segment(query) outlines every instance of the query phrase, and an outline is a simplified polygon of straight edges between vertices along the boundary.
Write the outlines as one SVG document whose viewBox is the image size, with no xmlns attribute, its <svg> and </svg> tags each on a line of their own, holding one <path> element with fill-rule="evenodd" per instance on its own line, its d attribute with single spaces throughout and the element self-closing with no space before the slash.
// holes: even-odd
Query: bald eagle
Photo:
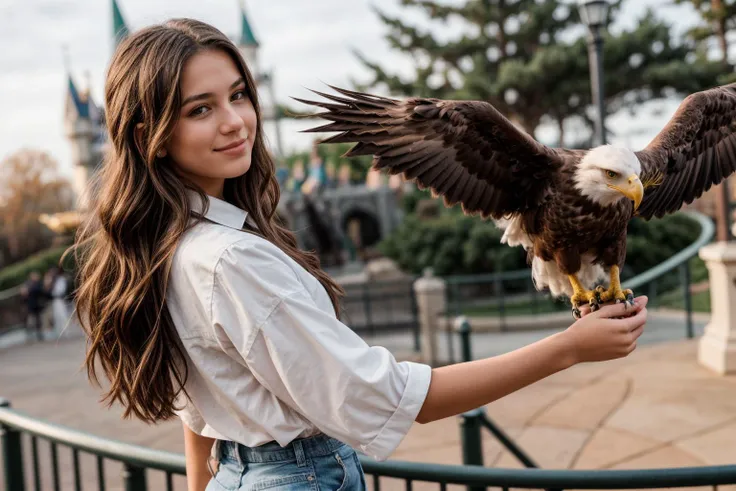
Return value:
<svg viewBox="0 0 736 491">
<path fill-rule="evenodd" d="M 569 297 L 574 316 L 580 317 L 580 306 L 586 303 L 594 310 L 607 301 L 633 302 L 633 292 L 621 288 L 619 273 L 625 262 L 627 225 L 634 215 L 647 220 L 672 213 L 736 171 L 736 83 L 691 94 L 682 102 L 669 122 L 643 150 L 637 151 L 609 144 L 586 150 L 551 148 L 519 129 L 488 102 L 443 100 L 417 97 L 399 100 L 329 86 L 341 95 L 312 91 L 332 102 L 294 99 L 327 110 L 316 115 L 331 122 L 305 132 L 339 132 L 321 143 L 356 143 L 345 156 L 373 155 L 373 167 L 415 182 L 420 189 L 430 188 L 433 196 L 442 196 L 446 206 L 461 205 L 464 213 L 493 220 L 504 232 L 501 242 L 525 248 L 531 265 L 533 280 L 538 290 L 548 288 L 553 297 Z M 594 286 L 604 279 L 608 270 L 610 287 Z"/>
</svg>

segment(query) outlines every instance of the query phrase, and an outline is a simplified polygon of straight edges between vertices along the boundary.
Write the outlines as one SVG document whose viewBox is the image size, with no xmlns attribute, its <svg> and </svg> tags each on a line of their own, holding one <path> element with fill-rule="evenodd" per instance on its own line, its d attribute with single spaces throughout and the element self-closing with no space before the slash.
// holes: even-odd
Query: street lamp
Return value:
<svg viewBox="0 0 736 491">
<path fill-rule="evenodd" d="M 603 55 L 602 51 L 603 43 L 601 32 L 606 23 L 609 5 L 605 0 L 581 0 L 579 4 L 579 12 L 581 19 L 587 27 L 589 32 L 588 46 L 592 99 L 598 111 L 595 127 L 597 142 L 601 145 L 606 144 L 606 139 L 604 122 L 605 116 L 603 70 Z"/>
</svg>

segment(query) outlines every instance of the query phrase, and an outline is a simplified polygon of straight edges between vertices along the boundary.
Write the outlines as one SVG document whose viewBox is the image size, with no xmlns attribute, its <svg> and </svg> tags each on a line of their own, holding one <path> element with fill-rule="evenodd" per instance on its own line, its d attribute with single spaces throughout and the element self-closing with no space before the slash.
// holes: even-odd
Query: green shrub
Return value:
<svg viewBox="0 0 736 491">
<path fill-rule="evenodd" d="M 668 259 L 694 242 L 700 234 L 700 227 L 697 222 L 684 214 L 673 214 L 660 219 L 653 219 L 648 222 L 635 217 L 629 224 L 628 228 L 627 245 L 626 270 L 622 276 L 627 277 L 640 273 Z"/>
<path fill-rule="evenodd" d="M 410 213 L 396 230 L 378 245 L 380 252 L 392 259 L 404 270 L 413 274 L 421 274 L 426 267 L 433 267 L 435 275 L 476 274 L 527 268 L 525 251 L 520 247 L 510 247 L 499 242 L 503 232 L 491 221 L 463 215 L 458 206 L 452 209 L 442 209 L 442 214 L 438 218 L 422 220 Z M 631 221 L 628 228 L 626 264 L 621 278 L 628 278 L 654 267 L 694 242 L 701 232 L 697 222 L 684 214 L 675 214 L 646 222 L 637 218 Z M 420 194 L 404 200 L 405 209 L 413 209 Z M 694 264 L 693 280 L 702 275 L 705 269 Z"/>
<path fill-rule="evenodd" d="M 43 275 L 50 268 L 54 266 L 58 266 L 61 258 L 68 246 L 61 246 L 44 250 L 37 253 L 20 262 L 11 265 L 0 270 L 0 291 L 15 287 L 25 282 L 31 272 L 36 271 Z M 71 271 L 73 268 L 73 258 L 71 255 L 66 258 L 64 265 L 64 271 Z"/>
<path fill-rule="evenodd" d="M 414 274 L 421 274 L 425 268 L 431 267 L 436 275 L 466 274 L 490 272 L 523 268 L 525 264 L 525 254 L 521 248 L 512 248 L 500 243 L 501 232 L 492 222 L 483 221 L 478 218 L 452 214 L 444 214 L 436 219 L 420 220 L 414 215 L 409 214 L 400 227 L 378 245 L 380 252 L 394 260 L 404 270 Z"/>
<path fill-rule="evenodd" d="M 431 199 L 431 194 L 428 189 L 422 190 L 415 188 L 410 191 L 404 194 L 401 199 L 401 208 L 405 214 L 410 214 L 415 212 L 417 204 L 420 200 L 427 199 Z"/>
</svg>

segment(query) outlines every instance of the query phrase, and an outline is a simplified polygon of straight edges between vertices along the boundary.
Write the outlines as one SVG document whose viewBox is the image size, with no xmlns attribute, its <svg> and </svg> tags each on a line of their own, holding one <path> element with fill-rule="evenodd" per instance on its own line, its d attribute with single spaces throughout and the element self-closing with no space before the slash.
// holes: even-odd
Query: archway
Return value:
<svg viewBox="0 0 736 491">
<path fill-rule="evenodd" d="M 342 223 L 342 229 L 347 237 L 349 237 L 356 248 L 360 250 L 376 245 L 382 239 L 380 223 L 373 213 L 359 209 L 353 209 L 345 213 Z"/>
</svg>

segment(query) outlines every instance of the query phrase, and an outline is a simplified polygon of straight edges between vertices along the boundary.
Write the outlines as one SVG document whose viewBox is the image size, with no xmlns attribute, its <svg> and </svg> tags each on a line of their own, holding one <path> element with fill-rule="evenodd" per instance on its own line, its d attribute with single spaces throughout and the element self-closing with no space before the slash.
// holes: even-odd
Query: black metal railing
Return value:
<svg viewBox="0 0 736 491">
<path fill-rule="evenodd" d="M 419 351 L 420 336 L 419 331 L 418 309 L 414 289 L 415 276 L 408 276 L 404 278 L 388 280 L 360 282 L 360 283 L 343 285 L 345 296 L 342 301 L 342 320 L 352 329 L 359 334 L 367 338 L 373 338 L 377 335 L 402 331 L 412 334 L 414 351 Z"/>
<path fill-rule="evenodd" d="M 446 317 L 451 318 L 460 315 L 472 315 L 498 319 L 500 331 L 508 330 L 510 319 L 521 314 L 538 315 L 570 312 L 568 302 L 552 299 L 547 292 L 540 292 L 534 286 L 530 269 L 512 271 L 477 275 L 454 275 L 442 277 L 446 284 Z M 342 320 L 362 336 L 369 338 L 388 333 L 407 332 L 411 335 L 414 351 L 420 351 L 420 335 L 416 298 L 413 287 L 417 276 L 408 276 L 398 279 L 363 282 L 345 285 L 346 296 L 343 300 Z M 686 335 L 693 338 L 693 298 L 689 287 L 692 276 L 690 260 L 696 256 L 699 249 L 713 239 L 715 228 L 711 219 L 697 212 L 685 212 L 701 226 L 700 236 L 692 244 L 654 268 L 624 281 L 624 286 L 648 295 L 651 307 L 655 307 L 665 291 L 671 301 L 673 293 L 680 296 L 685 317 Z M 11 326 L 17 328 L 23 325 L 25 314 L 18 287 L 0 292 L 0 331 Z"/>
<path fill-rule="evenodd" d="M 97 490 L 105 490 L 122 484 L 125 491 L 145 491 L 149 489 L 185 489 L 183 483 L 173 481 L 175 476 L 185 476 L 185 457 L 180 454 L 154 450 L 92 435 L 58 425 L 38 420 L 7 407 L 7 403 L 0 410 L 0 448 L 2 452 L 5 489 L 9 491 L 61 489 L 60 470 L 57 447 L 68 447 L 73 453 L 72 469 L 74 489 L 82 489 L 82 477 L 90 472 L 97 473 Z M 404 489 L 411 490 L 416 483 L 433 483 L 442 491 L 453 485 L 466 486 L 470 490 L 492 487 L 504 489 L 512 488 L 535 489 L 630 489 L 708 486 L 716 490 L 719 485 L 736 484 L 736 465 L 636 470 L 559 470 L 486 468 L 479 465 L 454 465 L 419 463 L 390 460 L 380 463 L 361 455 L 360 460 L 367 477 L 368 487 L 377 491 L 394 479 L 402 480 Z M 54 465 L 51 482 L 41 482 L 37 440 L 49 441 Z M 30 468 L 34 470 L 29 476 L 24 473 L 23 434 L 30 438 L 32 448 Z M 120 474 L 113 482 L 111 473 L 104 473 L 104 464 L 108 459 L 123 465 Z M 79 467 L 79 455 L 83 453 L 91 454 L 98 462 L 93 470 Z M 149 474 L 152 470 L 163 473 L 163 485 L 149 488 Z"/>
<path fill-rule="evenodd" d="M 724 466 L 636 471 L 545 471 L 535 468 L 537 464 L 480 409 L 461 415 L 464 466 L 453 466 L 389 461 L 380 463 L 361 458 L 366 474 L 373 477 L 373 489 L 380 489 L 381 479 L 390 478 L 404 479 L 408 490 L 414 481 L 437 483 L 442 490 L 451 484 L 465 485 L 475 489 L 489 486 L 556 489 L 572 488 L 585 489 L 615 489 L 704 486 L 736 484 L 736 466 Z M 59 447 L 67 447 L 71 453 L 71 461 L 68 467 L 72 472 L 75 489 L 81 489 L 82 475 L 81 456 L 85 454 L 95 459 L 98 489 L 106 489 L 105 461 L 110 460 L 122 465 L 121 478 L 126 490 L 148 490 L 148 475 L 151 470 L 160 472 L 167 491 L 174 488 L 174 477 L 185 473 L 183 456 L 105 439 L 31 418 L 9 408 L 7 403 L 0 403 L 0 423 L 0 440 L 3 457 L 3 473 L 6 489 L 24 491 L 28 482 L 33 482 L 33 489 L 60 489 L 60 470 Z M 654 268 L 627 281 L 625 286 L 638 290 L 656 284 L 656 280 L 673 273 L 678 274 L 682 285 L 686 319 L 686 336 L 693 337 L 689 260 L 697 254 L 698 249 L 710 241 L 714 233 L 713 222 L 702 214 L 690 213 L 701 225 L 700 237 L 687 248 Z M 358 301 L 366 317 L 363 324 L 367 331 L 380 325 L 401 325 L 385 315 L 387 306 L 400 299 L 413 299 L 399 309 L 413 314 L 416 321 L 416 305 L 413 293 L 413 278 L 403 283 L 401 291 L 392 289 L 396 281 L 374 283 Z M 482 468 L 482 432 L 485 427 L 529 470 L 495 469 Z M 39 441 L 48 442 L 49 450 L 51 488 L 42 480 Z M 464 333 L 461 328 L 463 359 L 472 359 L 469 323 Z M 385 319 L 379 324 L 372 315 L 378 310 L 384 312 Z M 26 451 L 30 443 L 30 466 L 23 450 L 25 438 Z M 418 349 L 418 322 L 414 340 Z M 502 275 L 493 280 L 503 283 Z"/>
<path fill-rule="evenodd" d="M 0 291 L 0 334 L 13 330 L 23 328 L 26 317 L 26 308 L 21 295 L 21 287 L 14 287 L 6 290 Z"/>
<path fill-rule="evenodd" d="M 534 286 L 530 269 L 477 275 L 460 275 L 443 277 L 447 284 L 446 311 L 448 318 L 464 315 L 498 319 L 500 331 L 509 330 L 510 319 L 520 314 L 538 316 L 545 314 L 570 312 L 569 302 L 552 299 L 548 293 L 538 291 Z M 624 287 L 632 289 L 636 293 L 647 293 L 650 307 L 662 306 L 662 293 L 668 292 L 668 300 L 672 300 L 673 293 L 681 297 L 683 314 L 685 318 L 685 333 L 688 338 L 694 337 L 693 322 L 693 299 L 690 287 L 692 278 L 691 260 L 697 256 L 699 249 L 711 241 L 716 233 L 712 219 L 696 211 L 685 211 L 700 227 L 700 234 L 694 242 L 684 249 L 651 269 L 622 281 Z"/>
<path fill-rule="evenodd" d="M 454 316 L 463 314 L 497 318 L 499 323 L 499 330 L 504 331 L 508 329 L 508 319 L 521 313 L 534 315 L 557 312 L 570 311 L 564 302 L 553 299 L 548 292 L 541 292 L 535 288 L 530 268 L 511 271 L 493 273 L 469 275 L 454 275 L 444 277 L 447 287 L 446 303 L 448 314 Z"/>
<path fill-rule="evenodd" d="M 492 434 L 506 450 L 518 460 L 525 468 L 535 468 L 539 467 L 530 456 L 489 417 L 484 408 L 477 408 L 461 414 L 461 439 L 463 463 L 467 465 L 483 465 L 483 457 L 482 432 L 484 428 Z M 467 362 L 473 360 L 471 338 L 472 329 L 467 317 L 461 316 L 456 318 L 454 327 L 460 338 L 460 344 L 462 361 Z"/>
<path fill-rule="evenodd" d="M 701 228 L 699 236 L 691 245 L 654 267 L 626 281 L 624 286 L 635 291 L 643 291 L 648 290 L 651 304 L 656 305 L 658 292 L 657 291 L 658 282 L 666 276 L 672 274 L 678 275 L 681 292 L 684 304 L 684 309 L 686 337 L 690 339 L 694 337 L 691 283 L 691 259 L 697 257 L 698 251 L 712 240 L 715 234 L 715 226 L 712 220 L 707 216 L 695 211 L 684 212 L 697 221 Z"/>
<path fill-rule="evenodd" d="M 121 480 L 126 491 L 147 490 L 147 470 L 163 471 L 167 491 L 173 491 L 173 475 L 185 475 L 185 465 L 184 456 L 101 438 L 93 435 L 29 417 L 11 409 L 9 401 L 0 399 L 0 447 L 2 451 L 5 489 L 9 491 L 24 491 L 28 489 L 43 490 L 51 489 L 58 490 L 62 488 L 62 478 L 59 447 L 64 447 L 70 450 L 74 490 L 82 489 L 82 472 L 80 464 L 80 454 L 90 454 L 96 459 L 97 489 L 104 491 L 109 485 L 104 465 L 106 460 L 122 463 Z M 42 482 L 41 461 L 39 447 L 39 440 L 48 442 L 50 466 L 49 482 Z M 33 488 L 28 487 L 22 437 L 25 433 L 31 446 L 31 463 Z"/>
</svg>

